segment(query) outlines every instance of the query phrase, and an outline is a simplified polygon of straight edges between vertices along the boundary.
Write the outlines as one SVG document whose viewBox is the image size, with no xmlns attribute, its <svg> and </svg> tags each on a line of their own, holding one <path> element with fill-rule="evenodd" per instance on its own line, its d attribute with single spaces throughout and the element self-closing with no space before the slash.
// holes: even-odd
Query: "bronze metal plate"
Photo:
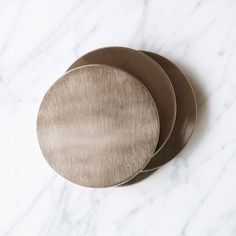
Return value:
<svg viewBox="0 0 236 236">
<path fill-rule="evenodd" d="M 151 94 L 157 106 L 158 111 L 160 120 L 161 127 L 159 140 L 156 152 L 165 144 L 173 128 L 176 116 L 176 103 L 174 91 L 171 83 L 168 77 L 162 68 L 152 59 L 148 56 L 138 51 L 131 49 L 123 47 L 108 47 L 106 48 L 101 48 L 90 52 L 81 57 L 76 61 L 69 67 L 68 71 L 74 68 L 90 64 L 104 64 L 118 67 L 128 72 L 133 75 L 141 81 L 147 88 Z"/>
<path fill-rule="evenodd" d="M 176 97 L 177 105 L 177 113 L 174 128 L 169 139 L 162 149 L 154 156 L 148 164 L 143 171 L 148 171 L 156 169 L 162 165 L 166 163 L 175 157 L 185 146 L 189 140 L 193 132 L 195 126 L 197 115 L 197 106 L 194 91 L 189 81 L 180 69 L 173 63 L 167 59 L 157 54 L 150 52 L 142 51 L 156 61 L 165 71 L 169 77 L 174 89 Z M 162 123 L 161 126 L 162 129 Z"/>
<path fill-rule="evenodd" d="M 104 65 L 88 65 L 70 71 L 60 78 L 48 91 L 44 97 L 39 109 L 37 124 L 37 131 L 39 143 L 44 156 L 53 169 L 69 181 L 80 185 L 92 187 L 104 187 L 117 185 L 130 179 L 141 171 L 151 158 L 156 148 L 160 130 L 157 109 L 152 97 L 142 83 L 133 76 L 126 72 L 118 68 Z"/>
</svg>

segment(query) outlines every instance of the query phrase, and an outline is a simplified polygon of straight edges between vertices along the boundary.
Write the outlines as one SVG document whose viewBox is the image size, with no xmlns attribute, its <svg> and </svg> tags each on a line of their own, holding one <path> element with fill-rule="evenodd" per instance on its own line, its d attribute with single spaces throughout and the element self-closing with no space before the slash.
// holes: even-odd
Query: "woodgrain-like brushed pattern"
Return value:
<svg viewBox="0 0 236 236">
<path fill-rule="evenodd" d="M 39 110 L 37 124 L 37 130 L 40 147 L 48 163 L 60 174 L 70 181 L 84 186 L 97 187 L 103 187 L 117 185 L 130 179 L 143 169 L 154 153 L 159 135 L 159 120 L 156 106 L 151 96 L 142 83 L 131 75 L 117 68 L 104 65 L 91 65 L 78 68 L 67 73 L 52 86 L 44 97 Z"/>
<path fill-rule="evenodd" d="M 173 129 L 176 116 L 176 102 L 174 90 L 170 81 L 167 75 L 160 65 L 156 63 L 153 59 L 146 55 L 138 51 L 129 48 L 121 47 L 108 47 L 104 48 L 100 48 L 90 52 L 77 59 L 69 68 L 68 70 L 70 70 L 80 66 L 92 64 L 104 64 L 118 67 L 128 72 L 140 80 L 147 88 L 151 94 L 157 106 L 160 119 L 161 127 L 160 136 L 158 144 L 156 151 L 160 150 L 167 141 Z"/>
</svg>

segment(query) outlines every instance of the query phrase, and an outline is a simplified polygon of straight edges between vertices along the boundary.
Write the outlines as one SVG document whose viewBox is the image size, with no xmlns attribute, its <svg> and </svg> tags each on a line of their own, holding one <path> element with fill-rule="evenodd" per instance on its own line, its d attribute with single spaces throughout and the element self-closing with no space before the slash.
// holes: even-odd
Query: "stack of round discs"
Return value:
<svg viewBox="0 0 236 236">
<path fill-rule="evenodd" d="M 173 158 L 181 151 L 188 141 L 193 131 L 196 119 L 196 101 L 193 89 L 184 74 L 171 62 L 165 58 L 152 52 L 140 51 L 122 47 L 108 47 L 91 51 L 74 62 L 63 76 L 53 84 L 44 97 L 39 109 L 37 121 L 37 131 L 40 147 L 45 158 L 54 170 L 69 181 L 86 187 L 104 187 L 120 185 L 132 179 L 141 172 L 155 170 Z"/>
</svg>

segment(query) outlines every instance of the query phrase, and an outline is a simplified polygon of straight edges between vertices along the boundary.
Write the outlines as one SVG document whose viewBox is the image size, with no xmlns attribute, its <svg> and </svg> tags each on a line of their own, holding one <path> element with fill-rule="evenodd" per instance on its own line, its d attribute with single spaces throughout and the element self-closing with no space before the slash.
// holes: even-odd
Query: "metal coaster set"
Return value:
<svg viewBox="0 0 236 236">
<path fill-rule="evenodd" d="M 73 63 L 62 77 L 55 82 L 45 95 L 40 106 L 37 119 L 37 131 L 40 148 L 46 160 L 55 171 L 68 180 L 76 184 L 89 187 L 105 187 L 121 185 L 132 179 L 140 173 L 155 170 L 175 157 L 184 147 L 190 138 L 195 125 L 197 112 L 195 95 L 190 83 L 183 73 L 169 60 L 153 52 L 139 51 L 122 47 L 109 47 L 98 49 L 85 54 Z"/>
</svg>

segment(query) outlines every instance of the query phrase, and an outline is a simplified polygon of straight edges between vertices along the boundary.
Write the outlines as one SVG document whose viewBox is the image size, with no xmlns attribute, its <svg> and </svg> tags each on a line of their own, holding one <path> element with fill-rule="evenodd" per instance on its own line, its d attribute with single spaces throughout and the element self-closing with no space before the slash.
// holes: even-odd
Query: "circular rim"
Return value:
<svg viewBox="0 0 236 236">
<path fill-rule="evenodd" d="M 149 91 L 152 96 L 154 100 L 158 110 L 161 127 L 160 135 L 158 144 L 153 156 L 163 147 L 169 138 L 174 127 L 176 116 L 177 108 L 175 94 L 173 87 L 166 73 L 160 65 L 150 57 L 139 51 L 132 49 L 124 47 L 116 46 L 106 47 L 96 49 L 87 53 L 79 58 L 69 67 L 67 71 L 82 66 L 92 64 L 104 64 L 117 67 L 129 73 L 135 77 L 143 83 Z M 157 80 L 159 84 L 157 85 Z"/>
<path fill-rule="evenodd" d="M 176 121 L 172 133 L 169 138 L 167 142 L 157 154 L 156 154 L 142 171 L 143 172 L 152 171 L 157 169 L 171 160 L 186 146 L 193 133 L 194 129 L 196 125 L 197 115 L 197 106 L 196 97 L 192 86 L 189 80 L 181 70 L 172 62 L 166 58 L 158 54 L 152 52 L 146 51 L 140 51 L 144 53 L 149 56 L 159 64 L 165 70 L 169 77 L 175 91 L 177 104 L 177 110 Z M 189 105 L 183 104 L 184 100 L 186 104 L 186 96 L 188 97 Z M 183 137 L 179 137 L 179 133 L 183 133 Z"/>
<path fill-rule="evenodd" d="M 155 149 L 157 144 L 160 131 L 160 126 L 158 112 L 156 106 L 152 97 L 148 90 L 146 88 L 140 81 L 130 74 L 118 68 L 113 66 L 101 65 L 86 65 L 88 66 L 83 66 L 69 71 L 66 73 L 52 85 L 44 96 L 39 109 L 37 121 L 37 134 L 40 147 L 43 154 L 45 153 L 44 152 L 40 142 L 40 139 L 38 131 L 39 127 L 39 117 L 40 111 L 42 107 L 44 99 L 54 86 L 56 86 L 59 82 L 63 80 L 68 79 L 66 76 L 71 73 L 76 72 L 83 69 L 99 67 L 100 68 L 110 68 L 114 69 L 120 73 L 122 73 L 127 76 L 128 80 L 131 79 L 137 83 L 137 85 L 141 87 L 140 88 L 145 90 L 146 95 L 144 96 L 148 96 L 153 106 L 152 106 L 155 111 L 155 119 L 157 130 L 156 129 L 155 140 L 155 145 L 153 145 L 153 151 L 152 149 L 150 153 L 152 153 L 153 153 Z M 65 179 L 70 182 L 81 185 L 87 187 L 107 187 L 119 185 L 124 183 L 128 181 L 134 177 L 145 167 L 152 157 L 152 154 L 149 155 L 151 156 L 145 156 L 144 164 L 139 166 L 134 170 L 135 174 L 131 174 L 131 170 L 129 176 L 124 177 L 124 179 L 117 182 L 116 183 L 103 186 L 99 186 L 85 185 L 78 182 L 74 182 L 73 180 L 67 178 L 49 163 L 48 158 L 44 155 L 44 156 L 46 160 L 52 168 L 55 171 L 59 174 Z"/>
</svg>

